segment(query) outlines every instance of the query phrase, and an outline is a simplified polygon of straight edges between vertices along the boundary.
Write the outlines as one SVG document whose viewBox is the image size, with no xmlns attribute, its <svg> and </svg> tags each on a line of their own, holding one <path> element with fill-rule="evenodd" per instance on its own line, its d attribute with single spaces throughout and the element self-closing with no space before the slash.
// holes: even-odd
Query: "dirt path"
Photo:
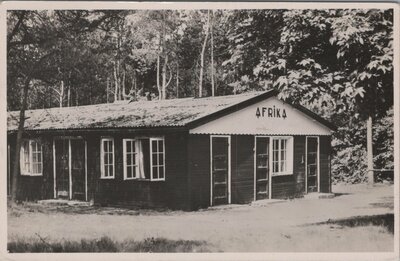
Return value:
<svg viewBox="0 0 400 261">
<path fill-rule="evenodd" d="M 17 237 L 35 237 L 35 233 L 53 239 L 64 239 L 79 240 L 83 238 L 96 238 L 106 235 L 116 240 L 132 239 L 139 240 L 150 237 L 162 237 L 170 239 L 204 240 L 212 245 L 216 250 L 229 251 L 387 251 L 393 249 L 393 235 L 386 232 L 384 228 L 375 226 L 347 228 L 329 225 L 310 225 L 329 220 L 361 216 L 393 213 L 393 186 L 381 185 L 371 189 L 364 185 L 351 186 L 335 186 L 334 191 L 338 195 L 332 199 L 298 199 L 259 206 L 237 205 L 194 212 L 175 212 L 133 216 L 127 215 L 69 214 L 61 213 L 25 213 L 18 217 L 9 215 L 8 226 L 9 241 Z"/>
</svg>

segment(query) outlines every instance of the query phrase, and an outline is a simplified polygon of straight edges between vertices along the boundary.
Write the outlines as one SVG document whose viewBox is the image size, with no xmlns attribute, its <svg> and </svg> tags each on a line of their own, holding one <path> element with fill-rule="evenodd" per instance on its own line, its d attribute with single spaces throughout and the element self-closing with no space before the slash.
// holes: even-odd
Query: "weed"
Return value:
<svg viewBox="0 0 400 261">
<path fill-rule="evenodd" d="M 171 240 L 163 238 L 148 238 L 141 241 L 127 240 L 121 242 L 115 241 L 106 236 L 102 237 L 99 239 L 90 239 L 92 240 L 83 239 L 80 241 L 73 241 L 67 240 L 51 242 L 38 236 L 40 238 L 18 239 L 8 243 L 8 251 L 12 253 L 36 252 L 207 252 L 209 249 L 205 241 L 177 240 Z"/>
</svg>

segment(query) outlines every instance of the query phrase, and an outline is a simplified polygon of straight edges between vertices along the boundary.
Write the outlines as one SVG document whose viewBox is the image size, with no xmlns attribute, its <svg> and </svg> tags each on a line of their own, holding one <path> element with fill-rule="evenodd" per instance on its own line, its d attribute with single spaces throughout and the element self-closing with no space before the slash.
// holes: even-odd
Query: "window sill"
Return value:
<svg viewBox="0 0 400 261">
<path fill-rule="evenodd" d="M 100 177 L 100 179 L 102 179 L 107 180 L 114 179 L 114 176 L 110 177 Z"/>
<path fill-rule="evenodd" d="M 134 180 L 138 180 L 138 178 L 125 178 L 122 180 L 127 181 Z"/>
<path fill-rule="evenodd" d="M 35 174 L 25 173 L 21 173 L 21 176 L 32 176 L 30 177 L 34 176 L 32 177 L 39 177 L 44 175 L 42 174 Z"/>
<path fill-rule="evenodd" d="M 283 173 L 274 173 L 272 174 L 273 178 L 275 176 L 284 176 L 293 175 L 293 172 L 287 172 Z"/>
<path fill-rule="evenodd" d="M 161 182 L 166 180 L 164 179 L 150 180 L 150 179 L 134 178 L 125 178 L 124 181 L 130 181 L 145 182 Z"/>
</svg>

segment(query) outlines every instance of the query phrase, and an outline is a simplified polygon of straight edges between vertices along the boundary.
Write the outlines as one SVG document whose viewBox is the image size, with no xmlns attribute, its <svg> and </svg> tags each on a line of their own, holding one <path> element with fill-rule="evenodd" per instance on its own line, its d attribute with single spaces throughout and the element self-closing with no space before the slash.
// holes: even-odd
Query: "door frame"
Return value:
<svg viewBox="0 0 400 261">
<path fill-rule="evenodd" d="M 7 148 L 7 196 L 10 196 L 11 194 L 11 160 L 10 156 L 11 156 L 10 150 L 10 146 L 8 143 Z"/>
<path fill-rule="evenodd" d="M 212 156 L 213 148 L 212 144 L 213 138 L 227 138 L 228 140 L 228 204 L 231 204 L 231 136 L 229 135 L 210 135 L 210 206 L 213 206 L 213 161 Z"/>
<path fill-rule="evenodd" d="M 69 197 L 68 195 L 69 200 L 72 200 L 72 169 L 71 144 L 71 140 L 83 140 L 84 142 L 84 151 L 85 159 L 84 164 L 85 164 L 84 168 L 85 172 L 85 201 L 88 201 L 88 192 L 87 171 L 87 141 L 81 136 L 57 136 L 53 138 L 53 196 L 55 200 L 57 198 L 56 181 L 57 176 L 56 169 L 56 156 L 55 141 L 58 140 L 68 140 L 68 156 L 69 188 Z"/>
<path fill-rule="evenodd" d="M 307 195 L 308 191 L 308 172 L 307 168 L 308 156 L 308 139 L 311 138 L 316 138 L 317 140 L 317 191 L 319 194 L 320 190 L 320 137 L 318 136 L 306 136 L 305 143 L 305 192 Z"/>
<path fill-rule="evenodd" d="M 255 135 L 254 138 L 254 147 L 253 151 L 254 163 L 254 169 L 253 173 L 254 177 L 254 189 L 253 187 L 254 193 L 254 201 L 256 201 L 257 200 L 256 195 L 256 181 L 257 183 L 256 176 L 257 166 L 256 166 L 257 140 L 257 138 L 268 138 L 268 166 L 269 170 L 268 177 L 268 197 L 266 198 L 271 199 L 272 197 L 272 149 L 271 150 L 272 143 L 271 145 L 272 136 L 260 135 Z"/>
</svg>

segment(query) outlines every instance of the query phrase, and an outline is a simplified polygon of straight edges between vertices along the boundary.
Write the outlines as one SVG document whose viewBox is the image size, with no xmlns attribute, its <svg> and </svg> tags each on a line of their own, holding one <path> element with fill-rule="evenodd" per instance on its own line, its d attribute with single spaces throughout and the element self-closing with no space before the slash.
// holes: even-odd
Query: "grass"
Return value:
<svg viewBox="0 0 400 261">
<path fill-rule="evenodd" d="M 23 201 L 13 206 L 9 205 L 8 208 L 8 214 L 12 217 L 18 217 L 27 212 L 34 213 L 43 213 L 45 214 L 54 213 L 73 214 L 71 215 L 80 214 L 86 214 L 109 215 L 129 215 L 133 216 L 142 215 L 169 215 L 180 211 L 173 211 L 169 209 L 165 208 L 155 208 L 155 209 L 135 207 L 117 207 L 91 206 L 87 206 L 59 205 L 46 205 L 35 202 L 29 201 Z"/>
<path fill-rule="evenodd" d="M 382 227 L 392 234 L 394 234 L 394 214 L 385 214 L 383 215 L 360 216 L 359 216 L 343 219 L 335 219 L 333 220 L 331 219 L 325 222 L 318 223 L 319 225 L 324 224 L 330 224 L 348 227 L 360 227 L 373 226 Z"/>
<path fill-rule="evenodd" d="M 338 197 L 333 199 L 284 201 L 279 204 L 272 204 L 265 206 L 232 205 L 191 212 L 169 210 L 89 206 L 45 204 L 36 202 L 22 202 L 8 207 L 8 248 L 10 252 L 192 252 L 318 252 L 370 252 L 393 251 L 394 244 L 393 185 L 376 185 L 372 189 L 364 185 L 346 185 L 341 187 L 336 186 L 334 192 L 338 193 Z M 108 227 L 103 224 L 113 224 Z M 103 235 L 108 237 L 99 238 Z"/>
<path fill-rule="evenodd" d="M 19 239 L 8 243 L 8 251 L 11 253 L 22 253 L 61 252 L 67 253 L 76 252 L 161 252 L 210 252 L 210 247 L 205 241 L 179 240 L 171 240 L 163 238 L 148 238 L 142 241 L 126 240 L 122 242 L 115 241 L 106 236 L 96 239 L 76 241 L 65 240 L 52 242 L 37 235 L 39 238 Z"/>
</svg>

